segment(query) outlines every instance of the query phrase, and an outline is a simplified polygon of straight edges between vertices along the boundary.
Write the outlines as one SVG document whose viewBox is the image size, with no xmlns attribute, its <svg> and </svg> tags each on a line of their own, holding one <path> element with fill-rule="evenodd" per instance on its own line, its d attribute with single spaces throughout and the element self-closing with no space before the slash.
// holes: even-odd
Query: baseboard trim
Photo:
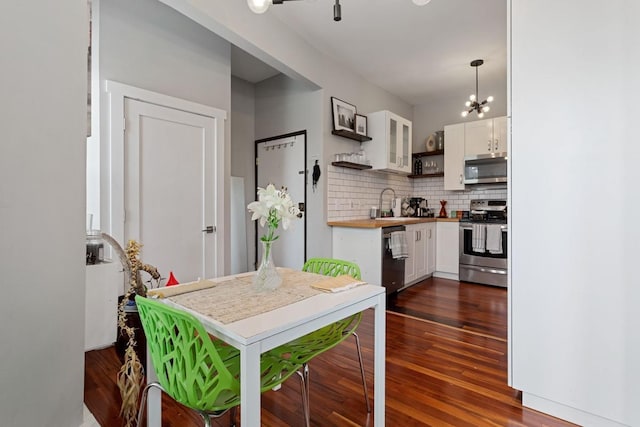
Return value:
<svg viewBox="0 0 640 427">
<path fill-rule="evenodd" d="M 568 406 L 522 391 L 522 405 L 540 412 L 580 425 L 585 426 L 612 427 L 628 427 L 628 425 L 622 424 L 612 420 L 605 418 Z"/>
</svg>

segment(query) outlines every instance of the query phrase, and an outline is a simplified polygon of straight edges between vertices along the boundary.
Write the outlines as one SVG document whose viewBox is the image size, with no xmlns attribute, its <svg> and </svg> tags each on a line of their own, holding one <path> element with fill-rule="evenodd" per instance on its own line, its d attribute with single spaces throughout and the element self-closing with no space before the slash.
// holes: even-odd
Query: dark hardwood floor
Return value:
<svg viewBox="0 0 640 427">
<path fill-rule="evenodd" d="M 438 279 L 429 279 L 400 293 L 387 313 L 386 392 L 386 425 L 391 427 L 402 426 L 569 426 L 574 425 L 522 407 L 519 392 L 507 386 L 507 294 L 505 289 Z M 311 364 L 311 425 L 316 426 L 373 426 L 374 414 L 367 415 L 362 392 L 354 339 L 348 339 L 337 347 L 317 357 Z M 120 400 L 115 380 L 119 364 L 114 347 L 85 353 L 85 403 L 102 426 L 118 426 L 122 424 L 118 415 Z M 279 391 L 262 394 L 262 422 L 264 426 L 304 426 L 298 378 L 294 376 L 289 379 Z M 180 406 L 165 396 L 163 400 L 163 427 L 203 426 L 202 421 L 191 411 Z M 361 341 L 370 395 L 373 399 L 373 312 L 368 310 L 358 330 Z M 227 414 L 213 423 L 217 426 L 229 426 L 229 419 Z"/>
</svg>

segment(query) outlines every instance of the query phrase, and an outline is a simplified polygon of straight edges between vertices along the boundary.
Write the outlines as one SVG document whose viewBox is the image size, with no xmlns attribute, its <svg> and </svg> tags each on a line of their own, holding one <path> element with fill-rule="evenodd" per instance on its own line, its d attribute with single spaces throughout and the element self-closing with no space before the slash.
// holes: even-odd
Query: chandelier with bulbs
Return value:
<svg viewBox="0 0 640 427">
<path fill-rule="evenodd" d="M 487 97 L 484 101 L 479 101 L 478 92 L 478 67 L 482 65 L 485 62 L 481 59 L 476 59 L 469 64 L 473 67 L 475 67 L 476 79 L 476 87 L 475 94 L 471 94 L 468 101 L 464 105 L 468 108 L 461 112 L 462 117 L 466 117 L 470 113 L 476 111 L 479 118 L 483 118 L 485 113 L 489 111 L 491 106 L 487 105 L 492 102 L 494 98 L 491 96 Z"/>
<path fill-rule="evenodd" d="M 248 6 L 253 13 L 260 14 L 265 13 L 272 4 L 282 4 L 286 1 L 297 1 L 295 0 L 247 0 Z M 334 14 L 334 21 L 341 21 L 341 6 L 339 0 L 335 0 L 335 3 L 333 8 Z M 432 0 L 412 0 L 414 4 L 420 6 L 424 6 Z"/>
</svg>

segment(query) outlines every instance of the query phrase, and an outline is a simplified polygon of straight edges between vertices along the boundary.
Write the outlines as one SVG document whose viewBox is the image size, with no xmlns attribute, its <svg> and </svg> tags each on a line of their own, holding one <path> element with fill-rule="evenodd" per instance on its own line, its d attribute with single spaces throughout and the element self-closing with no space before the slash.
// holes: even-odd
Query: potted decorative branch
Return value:
<svg viewBox="0 0 640 427">
<path fill-rule="evenodd" d="M 123 267 L 129 287 L 118 307 L 118 324 L 120 332 L 126 336 L 126 348 L 124 354 L 124 361 L 117 377 L 117 384 L 120 390 L 122 401 L 120 415 L 124 420 L 124 425 L 128 427 L 134 425 L 137 411 L 138 398 L 144 379 L 144 369 L 139 356 L 135 351 L 136 343 L 136 330 L 127 324 L 127 313 L 124 307 L 135 303 L 135 295 L 147 296 L 147 288 L 142 281 L 141 272 L 147 272 L 157 284 L 160 280 L 160 275 L 155 267 L 141 262 L 138 256 L 142 245 L 134 240 L 129 240 L 126 250 L 122 249 L 118 242 L 106 233 L 102 233 L 102 237 L 114 250 L 117 254 Z"/>
</svg>

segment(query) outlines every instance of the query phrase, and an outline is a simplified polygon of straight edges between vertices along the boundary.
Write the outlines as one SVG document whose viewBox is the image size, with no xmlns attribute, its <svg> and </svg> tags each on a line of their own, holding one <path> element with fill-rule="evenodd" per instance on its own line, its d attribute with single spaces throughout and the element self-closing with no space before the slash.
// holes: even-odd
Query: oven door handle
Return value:
<svg viewBox="0 0 640 427">
<path fill-rule="evenodd" d="M 470 230 L 472 229 L 474 224 L 488 225 L 492 223 L 460 223 L 460 227 L 461 229 Z M 500 227 L 501 231 L 508 231 L 508 225 L 501 225 Z"/>
<path fill-rule="evenodd" d="M 483 267 L 472 265 L 464 265 L 464 268 L 485 273 L 489 273 L 496 274 L 505 275 L 507 274 L 507 270 L 496 268 Z"/>
</svg>

